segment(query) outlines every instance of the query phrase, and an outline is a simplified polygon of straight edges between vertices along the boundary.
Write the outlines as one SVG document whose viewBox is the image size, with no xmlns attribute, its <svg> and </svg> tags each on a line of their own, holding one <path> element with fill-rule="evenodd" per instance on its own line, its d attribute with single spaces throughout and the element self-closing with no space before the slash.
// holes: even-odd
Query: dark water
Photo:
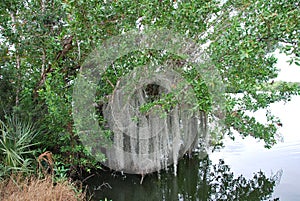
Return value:
<svg viewBox="0 0 300 201">
<path fill-rule="evenodd" d="M 300 97 L 295 97 L 292 101 L 287 104 L 280 103 L 272 105 L 271 111 L 282 119 L 283 127 L 279 129 L 284 141 L 277 144 L 272 149 L 268 150 L 263 147 L 263 143 L 249 137 L 244 139 L 237 137 L 235 142 L 225 138 L 225 148 L 217 152 L 211 153 L 207 157 L 197 154 L 191 159 L 187 158 L 182 159 L 178 165 L 178 175 L 175 177 L 171 169 L 160 174 L 152 174 L 145 177 L 142 184 L 140 184 L 141 177 L 136 175 L 124 175 L 117 173 L 107 171 L 100 174 L 100 176 L 89 179 L 89 187 L 94 195 L 93 200 L 97 201 L 101 200 L 126 201 L 144 201 L 164 200 L 168 201 L 179 200 L 245 200 L 279 200 L 296 201 L 300 200 L 300 123 L 298 119 L 298 114 L 300 114 Z M 254 115 L 263 122 L 265 117 L 261 111 Z"/>
</svg>

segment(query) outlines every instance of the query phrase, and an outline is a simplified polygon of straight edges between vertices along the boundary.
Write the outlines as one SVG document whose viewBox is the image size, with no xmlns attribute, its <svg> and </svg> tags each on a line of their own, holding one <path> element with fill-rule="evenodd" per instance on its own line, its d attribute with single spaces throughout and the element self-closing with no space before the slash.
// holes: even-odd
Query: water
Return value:
<svg viewBox="0 0 300 201">
<path fill-rule="evenodd" d="M 178 174 L 176 178 L 171 170 L 157 174 L 146 175 L 141 186 L 140 182 L 141 177 L 137 175 L 125 175 L 108 171 L 102 172 L 99 176 L 89 179 L 89 187 L 94 195 L 93 200 L 104 200 L 104 198 L 115 201 L 154 200 L 260 200 L 276 200 L 278 197 L 280 200 L 297 201 L 300 197 L 300 189 L 299 185 L 300 171 L 300 123 L 298 120 L 298 114 L 300 114 L 300 97 L 295 97 L 288 104 L 278 103 L 271 105 L 272 112 L 281 118 L 283 125 L 279 130 L 285 140 L 279 143 L 269 150 L 264 148 L 264 143 L 249 137 L 242 139 L 238 136 L 234 142 L 229 139 L 225 139 L 225 148 L 217 152 L 211 153 L 206 158 L 196 155 L 191 159 L 185 158 L 178 163 Z M 264 116 L 263 112 L 258 112 L 255 116 L 262 121 L 264 121 Z"/>
<path fill-rule="evenodd" d="M 284 141 L 277 144 L 272 148 L 268 150 L 263 147 L 263 142 L 259 142 L 251 137 L 244 139 L 238 138 L 233 142 L 229 140 L 226 141 L 226 147 L 219 152 L 212 155 L 212 160 L 216 162 L 219 158 L 223 158 L 230 165 L 231 169 L 235 174 L 243 174 L 244 176 L 251 177 L 252 172 L 262 170 L 268 175 L 270 175 L 278 171 L 282 171 L 282 176 L 280 182 L 275 188 L 274 195 L 280 198 L 280 200 L 287 200 L 292 201 L 300 199 L 300 187 L 299 183 L 300 173 L 300 124 L 298 116 L 300 113 L 300 97 L 293 97 L 292 101 L 286 104 L 278 103 L 271 105 L 271 109 L 274 114 L 280 117 L 283 124 L 282 128 L 279 129 Z M 258 113 L 256 116 L 263 121 L 263 113 Z"/>
</svg>

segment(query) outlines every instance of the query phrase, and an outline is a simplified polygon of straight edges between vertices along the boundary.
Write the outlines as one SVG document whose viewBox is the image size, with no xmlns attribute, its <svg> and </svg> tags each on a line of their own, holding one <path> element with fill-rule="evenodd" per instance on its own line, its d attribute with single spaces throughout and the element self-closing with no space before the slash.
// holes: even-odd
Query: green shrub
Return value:
<svg viewBox="0 0 300 201">
<path fill-rule="evenodd" d="M 4 172 L 8 173 L 12 171 L 30 172 L 32 169 L 31 165 L 33 161 L 33 156 L 34 150 L 31 148 L 38 143 L 31 143 L 38 133 L 33 129 L 33 124 L 29 122 L 25 122 L 20 120 L 14 116 L 9 116 L 4 123 L 4 121 L 0 120 L 0 159 L 1 169 L 5 170 Z M 4 174 L 0 176 L 5 176 Z"/>
</svg>

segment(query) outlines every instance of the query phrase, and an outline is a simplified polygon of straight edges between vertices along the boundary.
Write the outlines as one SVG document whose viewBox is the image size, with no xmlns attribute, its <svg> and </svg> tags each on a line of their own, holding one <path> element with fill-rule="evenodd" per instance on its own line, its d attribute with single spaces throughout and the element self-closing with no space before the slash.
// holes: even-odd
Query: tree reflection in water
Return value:
<svg viewBox="0 0 300 201">
<path fill-rule="evenodd" d="M 237 176 L 230 171 L 230 167 L 220 160 L 218 164 L 213 164 L 207 156 L 204 160 L 194 155 L 193 159 L 186 158 L 180 161 L 178 167 L 178 174 L 176 178 L 170 168 L 168 172 L 162 172 L 159 180 L 156 174 L 146 176 L 142 185 L 139 184 L 140 177 L 136 175 L 126 175 L 107 173 L 102 173 L 100 177 L 93 179 L 89 184 L 90 189 L 94 189 L 94 200 L 100 200 L 106 198 L 116 201 L 137 201 L 146 200 L 157 201 L 164 200 L 168 201 L 181 200 L 185 201 L 196 200 L 202 201 L 211 200 L 236 200 L 251 201 L 270 200 L 276 183 L 279 182 L 282 171 L 268 179 L 262 171 L 253 174 L 253 179 L 246 179 L 243 175 Z M 110 187 L 101 184 L 108 183 Z M 275 197 L 274 201 L 279 199 Z"/>
</svg>

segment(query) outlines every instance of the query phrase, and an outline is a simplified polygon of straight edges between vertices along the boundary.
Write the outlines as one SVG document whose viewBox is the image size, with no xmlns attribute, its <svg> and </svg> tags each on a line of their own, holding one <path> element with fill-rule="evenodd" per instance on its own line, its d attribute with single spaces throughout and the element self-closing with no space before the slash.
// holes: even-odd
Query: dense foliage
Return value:
<svg viewBox="0 0 300 201">
<path fill-rule="evenodd" d="M 118 1 L 49 0 L 35 1 L 2 0 L 0 4 L 0 91 L 0 119 L 4 119 L 5 114 L 13 113 L 35 122 L 41 132 L 34 140 L 40 142 L 40 147 L 62 154 L 61 160 L 75 167 L 90 167 L 96 164 L 86 156 L 85 150 L 80 144 L 72 118 L 72 89 L 78 71 L 90 52 L 105 40 L 113 36 L 132 30 L 156 28 L 162 27 L 173 30 L 191 38 L 201 44 L 205 44 L 206 50 L 215 66 L 219 71 L 227 91 L 226 102 L 226 121 L 228 135 L 234 130 L 245 136 L 249 135 L 264 140 L 268 148 L 276 142 L 276 133 L 279 120 L 270 113 L 266 113 L 268 122 L 264 124 L 258 122 L 247 113 L 256 111 L 261 108 L 267 108 L 271 103 L 283 100 L 289 100 L 293 94 L 299 94 L 296 86 L 284 83 L 273 89 L 264 90 L 266 85 L 277 76 L 276 59 L 272 53 L 277 48 L 292 57 L 290 62 L 299 65 L 300 61 L 299 41 L 300 37 L 300 17 L 299 2 L 294 0 L 282 1 L 276 0 L 266 1 L 260 0 L 256 1 L 250 0 L 207 1 L 201 0 L 183 1 L 151 1 L 147 0 L 139 1 L 124 0 Z M 163 58 L 153 56 L 156 52 L 147 51 L 134 53 L 131 59 L 122 58 L 115 62 L 119 73 L 115 74 L 108 70 L 105 75 L 111 83 L 105 82 L 100 95 L 108 94 L 121 75 L 133 66 L 147 63 L 149 59 L 153 58 L 159 61 Z M 193 72 L 188 72 L 184 75 L 193 85 L 197 93 L 201 93 L 201 89 L 205 88 L 201 82 L 194 82 Z M 201 109 L 209 113 L 209 104 L 203 104 Z M 238 92 L 242 92 L 243 96 L 233 96 Z"/>
</svg>

